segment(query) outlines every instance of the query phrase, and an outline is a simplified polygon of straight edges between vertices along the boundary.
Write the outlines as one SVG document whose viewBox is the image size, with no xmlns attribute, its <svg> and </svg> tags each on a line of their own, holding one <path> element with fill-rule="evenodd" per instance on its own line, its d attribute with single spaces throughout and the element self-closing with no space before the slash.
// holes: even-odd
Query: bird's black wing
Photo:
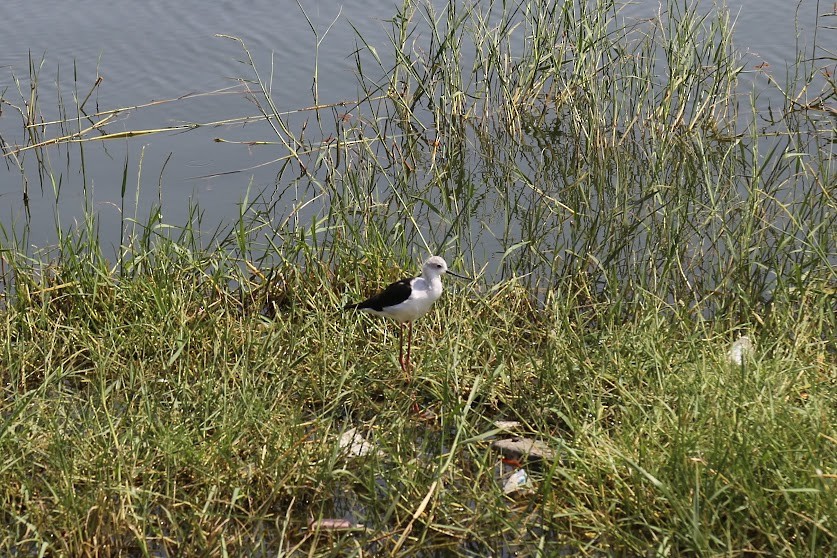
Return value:
<svg viewBox="0 0 837 558">
<path fill-rule="evenodd" d="M 398 304 L 408 299 L 412 290 L 411 286 L 412 278 L 406 278 L 391 284 L 382 291 L 362 302 L 348 305 L 344 309 L 359 309 L 357 310 L 369 309 L 377 311 L 381 311 L 386 307 L 390 307 Z"/>
</svg>

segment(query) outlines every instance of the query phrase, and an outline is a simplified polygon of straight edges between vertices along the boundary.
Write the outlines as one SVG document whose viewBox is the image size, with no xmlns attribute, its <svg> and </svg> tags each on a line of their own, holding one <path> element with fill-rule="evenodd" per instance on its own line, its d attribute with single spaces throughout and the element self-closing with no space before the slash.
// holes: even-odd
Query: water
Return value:
<svg viewBox="0 0 837 558">
<path fill-rule="evenodd" d="M 193 92 L 210 92 L 237 85 L 237 78 L 252 76 L 241 62 L 245 54 L 236 42 L 214 36 L 221 33 L 242 38 L 266 75 L 275 52 L 274 90 L 283 108 L 299 108 L 313 104 L 311 89 L 315 63 L 315 37 L 300 8 L 278 9 L 275 2 L 238 3 L 168 2 L 120 2 L 104 5 L 89 1 L 74 4 L 52 1 L 34 3 L 14 0 L 2 8 L 4 48 L 0 56 L 0 90 L 5 98 L 22 105 L 11 76 L 19 77 L 28 96 L 28 68 L 30 52 L 36 64 L 45 59 L 39 70 L 40 105 L 47 119 L 57 118 L 56 83 L 59 77 L 65 103 L 71 108 L 74 65 L 82 99 L 100 74 L 104 78 L 86 106 L 103 110 L 144 104 L 154 100 L 175 99 Z M 231 176 L 203 179 L 196 177 L 256 166 L 276 157 L 276 150 L 213 142 L 216 137 L 236 142 L 269 139 L 237 127 L 219 127 L 183 134 L 159 134 L 86 147 L 86 171 L 95 191 L 92 197 L 105 233 L 118 227 L 124 157 L 129 154 L 129 199 L 136 188 L 138 160 L 143 153 L 142 206 L 146 207 L 158 197 L 158 184 L 165 160 L 171 155 L 163 176 L 162 201 L 168 223 L 185 219 L 188 199 L 199 201 L 209 223 L 237 215 L 236 205 L 251 182 L 258 188 L 270 184 L 276 170 L 268 167 Z M 347 53 L 355 48 L 349 20 L 363 33 L 379 35 L 380 22 L 368 15 L 370 2 L 357 1 L 337 6 L 330 2 L 307 2 L 305 9 L 315 29 L 322 35 L 334 19 L 338 22 L 319 47 L 320 89 L 325 100 L 357 98 Z M 105 129 L 109 133 L 174 125 L 184 122 L 205 122 L 257 114 L 256 108 L 240 92 L 167 103 L 154 108 L 123 113 Z M 32 243 L 42 245 L 55 237 L 51 185 L 41 194 L 34 165 L 27 165 L 31 197 Z M 20 173 L 14 170 L 3 175 L 0 192 L 5 208 L 0 214 L 5 224 L 24 222 Z M 77 164 L 69 173 L 64 172 L 59 207 L 66 228 L 73 216 L 80 216 L 83 194 Z M 0 133 L 9 144 L 23 143 L 21 120 L 7 105 L 0 123 Z M 54 169 L 61 173 L 61 157 L 53 154 Z M 48 137 L 60 135 L 54 126 L 46 131 Z"/>
<path fill-rule="evenodd" d="M 172 126 L 185 123 L 206 123 L 260 114 L 241 89 L 239 79 L 253 77 L 240 44 L 215 35 L 233 35 L 244 40 L 265 80 L 273 68 L 273 91 L 281 111 L 360 98 L 352 54 L 360 45 L 355 29 L 383 55 L 388 51 L 389 19 L 396 13 L 396 3 L 383 6 L 374 0 L 348 0 L 339 4 L 324 0 L 302 0 L 302 9 L 294 2 L 199 2 L 195 0 L 134 2 L 119 0 L 105 4 L 88 0 L 70 4 L 56 0 L 7 0 L 0 11 L 4 47 L 0 52 L 0 92 L 5 101 L 22 107 L 28 94 L 29 57 L 37 67 L 41 111 L 47 120 L 59 117 L 59 95 L 72 116 L 75 101 L 93 91 L 86 105 L 87 113 L 180 98 L 193 93 L 205 94 L 138 110 L 123 110 L 104 129 L 107 133 Z M 248 189 L 258 190 L 274 183 L 278 166 L 270 162 L 285 153 L 283 147 L 247 145 L 252 141 L 276 141 L 263 127 L 218 125 L 181 133 L 166 133 L 84 144 L 84 179 L 75 150 L 67 166 L 67 148 L 48 150 L 52 169 L 61 182 L 58 206 L 63 231 L 81 217 L 86 199 L 97 210 L 101 237 L 118 247 L 123 173 L 127 157 L 129 216 L 133 215 L 133 198 L 138 194 L 140 222 L 159 197 L 166 222 L 177 224 L 187 219 L 190 203 L 199 202 L 204 213 L 202 227 L 211 231 L 219 222 L 235 219 Z M 785 65 L 795 59 L 798 47 L 809 54 L 818 20 L 822 35 L 824 15 L 837 9 L 831 2 L 772 0 L 733 0 L 728 7 L 736 22 L 736 43 L 749 70 L 767 62 L 782 81 Z M 40 182 L 33 152 L 23 157 L 30 197 L 28 212 L 22 204 L 24 183 L 16 167 L 0 175 L 0 222 L 6 230 L 21 230 L 29 222 L 29 244 L 43 246 L 56 238 L 55 185 Z M 9 145 L 25 143 L 20 117 L 9 104 L 2 105 L 0 136 Z M 658 2 L 632 2 L 623 9 L 622 16 L 639 20 L 656 16 Z M 62 135 L 54 124 L 44 131 L 46 138 Z M 706 0 L 699 10 L 711 10 L 713 4 Z M 313 90 L 315 68 L 318 78 L 316 99 Z M 22 96 L 18 94 L 15 76 L 21 84 Z M 830 42 L 821 36 L 818 40 L 827 47 Z M 98 76 L 104 80 L 93 89 Z M 758 86 L 758 71 L 752 76 Z"/>
</svg>

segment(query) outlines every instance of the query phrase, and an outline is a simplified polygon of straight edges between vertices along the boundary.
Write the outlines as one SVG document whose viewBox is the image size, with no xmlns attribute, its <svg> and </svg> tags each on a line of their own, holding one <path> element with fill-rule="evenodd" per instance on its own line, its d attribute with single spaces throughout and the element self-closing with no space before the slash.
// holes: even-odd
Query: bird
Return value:
<svg viewBox="0 0 837 558">
<path fill-rule="evenodd" d="M 468 278 L 450 271 L 445 260 L 439 256 L 432 256 L 423 263 L 421 276 L 405 278 L 393 283 L 364 301 L 345 305 L 344 310 L 358 310 L 379 316 L 391 318 L 399 323 L 399 363 L 404 373 L 409 376 L 411 367 L 410 363 L 413 322 L 428 312 L 435 301 L 439 299 L 443 291 L 441 276 L 447 273 L 458 278 L 467 280 Z M 404 323 L 408 324 L 408 338 L 406 358 L 404 358 L 403 341 Z"/>
</svg>

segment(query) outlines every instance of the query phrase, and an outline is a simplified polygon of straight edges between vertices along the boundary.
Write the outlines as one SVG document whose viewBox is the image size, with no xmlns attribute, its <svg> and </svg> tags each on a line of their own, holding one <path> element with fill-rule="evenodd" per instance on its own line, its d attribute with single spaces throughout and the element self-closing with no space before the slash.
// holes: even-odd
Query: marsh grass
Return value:
<svg viewBox="0 0 837 558">
<path fill-rule="evenodd" d="M 705 15 L 670 2 L 653 22 L 623 22 L 618 4 L 521 3 L 485 6 L 404 2 L 392 19 L 390 52 L 357 37 L 358 102 L 323 104 L 315 87 L 314 109 L 283 113 L 273 99 L 271 74 L 256 68 L 241 84 L 274 139 L 259 144 L 279 149 L 276 189 L 246 193 L 234 224 L 206 230 L 197 206 L 185 223 L 165 223 L 158 204 L 141 220 L 137 191 L 131 212 L 127 158 L 122 179 L 122 238 L 116 251 L 100 242 L 95 212 L 69 233 L 57 224 L 57 245 L 33 251 L 17 228 L 3 228 L 0 434 L 0 550 L 17 555 L 634 555 L 823 556 L 835 552 L 837 433 L 835 369 L 835 242 L 833 77 L 803 59 L 782 117 L 771 122 L 767 137 L 736 86 L 744 67 L 732 45 L 730 22 L 722 9 Z M 413 270 L 420 254 L 441 253 L 476 277 L 472 284 L 448 281 L 446 294 L 416 326 L 415 372 L 409 383 L 399 371 L 394 327 L 339 311 L 342 306 Z M 503 494 L 500 457 L 490 446 L 499 419 L 520 421 L 519 433 L 545 442 L 560 458 L 525 464 L 533 488 L 510 497 Z M 337 440 L 355 426 L 381 451 L 351 458 Z M 756 346 L 740 367 L 728 361 L 729 344 L 746 334 Z M 73 146 L 37 135 L 15 158 Z M 67 118 L 59 137 L 83 140 L 90 131 Z M 327 527 L 330 519 L 348 519 L 356 528 L 341 533 Z M 25 130 L 40 133 L 36 107 L 30 104 Z M 415 402 L 436 417 L 426 422 L 411 411 Z M 314 119 L 321 138 L 311 134 L 300 114 Z M 45 182 L 60 185 L 44 163 Z"/>
</svg>

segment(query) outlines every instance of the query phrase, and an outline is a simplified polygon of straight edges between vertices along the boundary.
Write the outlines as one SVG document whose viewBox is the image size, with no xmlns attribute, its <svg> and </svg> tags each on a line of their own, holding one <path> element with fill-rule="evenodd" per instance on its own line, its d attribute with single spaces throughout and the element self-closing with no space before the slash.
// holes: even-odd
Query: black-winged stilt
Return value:
<svg viewBox="0 0 837 558">
<path fill-rule="evenodd" d="M 391 284 L 383 290 L 362 302 L 346 305 L 345 309 L 356 309 L 380 316 L 392 318 L 399 323 L 399 362 L 405 374 L 409 374 L 412 336 L 412 322 L 426 313 L 441 295 L 443 290 L 441 276 L 447 273 L 462 279 L 469 279 L 450 271 L 444 259 L 439 256 L 432 256 L 424 262 L 421 276 L 403 279 Z M 405 321 L 408 325 L 408 348 L 405 362 L 403 347 L 403 329 Z"/>
</svg>

